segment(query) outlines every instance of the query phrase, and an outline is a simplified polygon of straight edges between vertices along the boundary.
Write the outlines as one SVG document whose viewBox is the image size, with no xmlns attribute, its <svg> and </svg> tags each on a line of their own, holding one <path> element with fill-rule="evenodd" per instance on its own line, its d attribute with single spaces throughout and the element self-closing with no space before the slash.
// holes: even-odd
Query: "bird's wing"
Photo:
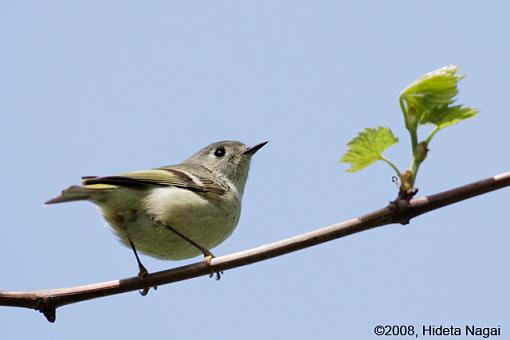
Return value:
<svg viewBox="0 0 510 340">
<path fill-rule="evenodd" d="M 210 193 L 214 193 L 218 195 L 223 195 L 226 190 L 223 186 L 211 180 L 195 175 L 191 175 L 184 170 L 173 167 L 162 167 L 162 168 L 125 173 L 115 176 L 96 177 L 92 176 L 82 177 L 82 184 L 87 187 L 93 187 L 99 185 L 110 185 L 128 187 L 141 189 L 149 187 L 165 187 L 170 186 L 187 189 L 195 192 Z"/>
</svg>

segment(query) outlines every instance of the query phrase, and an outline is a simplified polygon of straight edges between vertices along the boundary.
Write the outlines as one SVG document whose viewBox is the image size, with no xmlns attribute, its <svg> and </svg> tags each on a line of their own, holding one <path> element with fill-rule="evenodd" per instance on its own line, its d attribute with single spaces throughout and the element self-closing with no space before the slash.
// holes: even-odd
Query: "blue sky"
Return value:
<svg viewBox="0 0 510 340">
<path fill-rule="evenodd" d="M 409 143 L 398 104 L 398 93 L 419 75 L 448 64 L 458 64 L 466 78 L 461 84 L 460 102 L 480 108 L 480 116 L 440 132 L 432 143 L 429 157 L 420 170 L 417 184 L 421 194 L 430 194 L 510 170 L 508 151 L 508 89 L 510 50 L 508 42 L 510 4 L 503 1 L 429 1 L 243 1 L 148 2 L 120 1 L 13 1 L 0 3 L 0 115 L 0 147 L 2 158 L 2 222 L 0 228 L 2 272 L 0 290 L 29 290 L 72 286 L 133 276 L 138 271 L 131 251 L 118 243 L 92 204 L 78 203 L 46 207 L 41 204 L 84 175 L 104 175 L 177 163 L 212 141 L 235 138 L 251 145 L 268 139 L 270 143 L 255 156 L 245 193 L 242 218 L 234 235 L 213 251 L 219 256 L 285 238 L 378 209 L 396 196 L 391 168 L 379 163 L 357 174 L 349 174 L 338 161 L 348 140 L 365 127 L 389 125 L 401 141 L 385 154 L 403 169 L 409 164 Z M 205 277 L 165 286 L 143 298 L 135 292 L 66 306 L 57 311 L 57 322 L 51 325 L 35 311 L 0 307 L 0 324 L 5 338 L 80 339 L 103 338 L 243 339 L 280 338 L 306 339 L 375 338 L 371 330 L 378 324 L 413 324 L 502 326 L 504 334 L 510 332 L 508 257 L 509 226 L 507 212 L 510 194 L 508 188 L 419 217 L 408 226 L 390 225 L 250 266 L 228 271 L 219 283 Z M 150 272 L 197 261 L 166 262 L 142 256 Z"/>
</svg>

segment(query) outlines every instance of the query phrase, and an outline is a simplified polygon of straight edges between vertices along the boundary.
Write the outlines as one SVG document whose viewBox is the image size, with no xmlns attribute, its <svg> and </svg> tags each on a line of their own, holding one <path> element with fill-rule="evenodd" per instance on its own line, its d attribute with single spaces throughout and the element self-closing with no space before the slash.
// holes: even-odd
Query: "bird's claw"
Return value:
<svg viewBox="0 0 510 340">
<path fill-rule="evenodd" d="M 209 274 L 209 278 L 213 278 L 215 276 L 216 281 L 219 281 L 221 278 L 223 274 L 223 271 L 219 271 L 217 272 L 212 272 Z"/>
<path fill-rule="evenodd" d="M 143 265 L 139 267 L 139 270 L 138 277 L 140 281 L 144 282 L 149 274 L 146 268 Z M 151 288 L 154 288 L 154 290 L 157 290 L 157 286 L 152 286 L 154 287 L 144 287 L 142 291 L 141 289 L 139 292 L 141 296 L 146 296 L 149 292 Z"/>
<path fill-rule="evenodd" d="M 218 281 L 220 280 L 222 275 L 223 275 L 223 271 L 214 271 L 211 261 L 215 256 L 211 253 L 209 252 L 208 254 L 204 254 L 204 261 L 209 267 L 211 271 L 209 275 L 210 279 L 211 278 L 215 277 L 216 281 Z"/>
</svg>

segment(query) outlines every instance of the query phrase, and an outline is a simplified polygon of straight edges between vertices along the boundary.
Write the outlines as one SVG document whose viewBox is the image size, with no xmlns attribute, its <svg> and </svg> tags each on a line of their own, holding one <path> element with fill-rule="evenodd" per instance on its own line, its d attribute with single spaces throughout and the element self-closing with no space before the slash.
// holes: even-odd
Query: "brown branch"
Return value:
<svg viewBox="0 0 510 340">
<path fill-rule="evenodd" d="M 412 218 L 433 210 L 479 195 L 505 187 L 510 186 L 510 171 L 502 174 L 429 196 L 417 198 L 407 201 L 399 200 L 391 203 L 386 207 L 363 216 L 332 225 L 283 240 L 236 253 L 219 257 L 213 259 L 211 264 L 214 271 L 222 271 L 254 263 L 316 245 L 342 237 L 380 226 L 395 223 L 407 224 Z M 54 322 L 56 317 L 56 309 L 61 306 L 92 299 L 142 289 L 148 286 L 158 286 L 210 274 L 211 268 L 203 262 L 200 262 L 168 270 L 152 273 L 142 282 L 136 277 L 75 287 L 34 291 L 0 291 L 0 306 L 8 306 L 23 307 L 37 310 L 43 313 L 50 322 Z"/>
</svg>

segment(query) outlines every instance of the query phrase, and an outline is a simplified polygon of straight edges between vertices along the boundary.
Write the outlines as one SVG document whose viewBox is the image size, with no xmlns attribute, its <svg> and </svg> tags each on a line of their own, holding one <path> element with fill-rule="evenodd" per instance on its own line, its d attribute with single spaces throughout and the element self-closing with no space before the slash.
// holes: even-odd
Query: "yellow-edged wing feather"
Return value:
<svg viewBox="0 0 510 340">
<path fill-rule="evenodd" d="M 142 189 L 148 187 L 159 187 L 170 186 L 188 189 L 192 191 L 205 193 L 209 192 L 221 195 L 225 193 L 226 188 L 220 184 L 196 174 L 191 175 L 185 169 L 179 169 L 179 165 L 148 170 L 138 171 L 120 174 L 116 176 L 96 177 L 84 177 L 82 184 L 88 188 L 94 188 L 95 185 L 97 189 L 108 189 L 102 186 L 122 186 Z"/>
<path fill-rule="evenodd" d="M 135 189 L 144 189 L 152 187 L 162 187 L 171 186 L 185 189 L 204 194 L 209 193 L 217 195 L 223 195 L 227 190 L 226 186 L 206 178 L 197 174 L 192 175 L 184 168 L 177 165 L 148 170 L 125 173 L 114 176 L 106 176 L 102 177 L 88 176 L 82 178 L 82 186 L 72 186 L 66 189 L 58 196 L 46 202 L 45 204 L 51 204 L 71 201 L 86 200 L 99 191 L 103 191 L 114 190 L 119 187 L 127 187 Z M 195 173 L 205 172 L 209 170 L 201 169 Z"/>
</svg>

